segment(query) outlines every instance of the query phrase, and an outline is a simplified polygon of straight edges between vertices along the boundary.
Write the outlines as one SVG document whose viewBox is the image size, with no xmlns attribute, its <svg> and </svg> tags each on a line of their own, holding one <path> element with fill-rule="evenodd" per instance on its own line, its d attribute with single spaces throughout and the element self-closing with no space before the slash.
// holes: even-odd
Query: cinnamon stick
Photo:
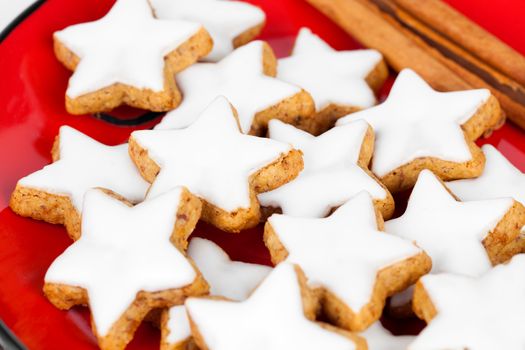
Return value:
<svg viewBox="0 0 525 350">
<path fill-rule="evenodd" d="M 441 0 L 395 0 L 396 3 L 415 17 L 418 18 L 432 28 L 446 37 L 462 46 L 467 50 L 504 74 L 515 79 L 520 85 L 525 85 L 525 57 L 479 26 Z M 506 60 L 501 60 L 503 56 Z"/>
<path fill-rule="evenodd" d="M 438 90 L 464 90 L 472 87 L 435 58 L 403 34 L 395 27 L 385 21 L 380 12 L 361 0 L 306 0 L 334 21 L 363 45 L 380 51 L 389 65 L 395 70 L 399 71 L 405 68 L 412 68 L 426 80 L 430 82 Z"/>
<path fill-rule="evenodd" d="M 497 97 L 508 116 L 512 120 L 525 130 L 525 88 L 517 82 L 503 74 L 447 38 L 442 36 L 411 15 L 395 4 L 399 0 L 372 0 L 386 13 L 392 16 L 403 25 L 398 27 L 407 36 L 415 41 L 434 57 L 445 65 L 473 87 L 490 89 L 493 94 Z"/>
<path fill-rule="evenodd" d="M 381 51 L 390 65 L 397 71 L 407 67 L 414 69 L 437 90 L 448 91 L 476 88 L 488 88 L 500 101 L 509 118 L 525 130 L 525 88 L 517 81 L 483 60 L 464 46 L 453 41 L 418 18 L 398 4 L 405 4 L 410 0 L 306 0 L 324 13 L 364 45 Z M 455 26 L 448 23 L 448 17 L 444 26 Z M 491 37 L 490 42 L 499 40 Z M 431 0 L 432 3 L 441 1 Z M 469 21 L 463 17 L 463 21 Z"/>
</svg>

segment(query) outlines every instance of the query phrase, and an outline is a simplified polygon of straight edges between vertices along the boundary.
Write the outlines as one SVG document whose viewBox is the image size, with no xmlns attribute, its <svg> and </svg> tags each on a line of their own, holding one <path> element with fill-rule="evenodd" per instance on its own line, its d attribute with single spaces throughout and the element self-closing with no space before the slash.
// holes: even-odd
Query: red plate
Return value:
<svg viewBox="0 0 525 350">
<path fill-rule="evenodd" d="M 8 207 L 9 196 L 19 178 L 40 168 L 51 161 L 50 148 L 60 125 L 68 124 L 107 144 L 121 144 L 136 127 L 116 126 L 89 116 L 70 116 L 64 110 L 64 94 L 70 73 L 55 59 L 52 49 L 52 32 L 71 24 L 97 19 L 107 12 L 113 0 L 87 1 L 47 0 L 14 29 L 0 45 L 0 175 L 0 317 L 29 349 L 96 349 L 96 343 L 90 328 L 87 309 L 79 308 L 66 312 L 57 310 L 42 295 L 43 277 L 50 263 L 71 243 L 64 228 L 16 216 Z M 359 45 L 302 0 L 251 0 L 266 10 L 268 21 L 262 37 L 268 40 L 281 57 L 290 50 L 296 32 L 302 26 L 308 26 L 337 49 L 355 49 Z M 523 0 L 499 0 L 496 5 L 490 0 L 449 0 L 453 5 L 525 54 L 525 24 L 522 20 Z M 238 235 L 226 234 L 201 224 L 195 234 L 213 239 L 225 248 L 232 258 L 252 262 L 269 263 L 268 254 L 261 241 L 261 229 L 255 229 Z M 523 171 L 525 170 L 525 134 L 511 125 L 506 125 L 490 138 L 480 143 L 493 143 L 515 164 Z M 142 325 L 129 349 L 159 349 L 159 332 L 148 325 Z M 151 127 L 157 121 L 151 121 L 139 126 L 143 128 Z"/>
</svg>

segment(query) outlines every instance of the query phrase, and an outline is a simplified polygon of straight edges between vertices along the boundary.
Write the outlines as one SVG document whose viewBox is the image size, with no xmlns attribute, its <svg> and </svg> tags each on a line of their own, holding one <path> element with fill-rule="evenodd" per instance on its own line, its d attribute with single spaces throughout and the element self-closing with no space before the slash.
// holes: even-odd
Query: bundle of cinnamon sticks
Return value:
<svg viewBox="0 0 525 350">
<path fill-rule="evenodd" d="M 499 100 L 509 119 L 525 130 L 525 58 L 520 54 L 449 6 L 441 0 L 307 0 L 365 46 L 379 50 L 393 69 L 397 71 L 409 67 L 415 70 L 437 90 L 450 91 L 477 88 L 488 88 Z"/>
</svg>

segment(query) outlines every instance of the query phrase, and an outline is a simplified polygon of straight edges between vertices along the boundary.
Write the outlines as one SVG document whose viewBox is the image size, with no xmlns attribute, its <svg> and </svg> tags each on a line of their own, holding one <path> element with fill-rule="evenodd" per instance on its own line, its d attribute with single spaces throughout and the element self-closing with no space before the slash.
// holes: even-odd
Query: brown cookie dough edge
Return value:
<svg viewBox="0 0 525 350">
<path fill-rule="evenodd" d="M 189 260 L 195 270 L 196 276 L 192 283 L 181 288 L 151 292 L 139 291 L 134 301 L 114 324 L 106 335 L 102 336 L 98 334 L 94 323 L 92 321 L 92 329 L 98 340 L 99 345 L 102 350 L 124 349 L 131 340 L 136 329 L 152 309 L 166 308 L 184 303 L 186 297 L 204 295 L 209 292 L 209 286 L 193 262 Z M 181 249 L 179 245 L 187 244 L 187 237 L 194 227 L 200 214 L 201 202 L 185 189 L 181 195 L 181 201 L 175 214 L 177 218 L 172 233 L 171 240 L 177 248 Z M 62 310 L 66 310 L 76 305 L 89 306 L 88 292 L 82 287 L 55 283 L 45 282 L 43 289 L 45 295 L 54 306 Z M 131 206 L 129 202 L 124 203 Z"/>
<path fill-rule="evenodd" d="M 161 336 L 161 341 L 160 350 L 198 350 L 197 346 L 194 341 L 192 336 L 187 337 L 187 338 L 176 343 L 170 343 L 167 341 L 170 331 L 168 326 L 169 318 L 169 308 L 162 311 L 160 324 Z"/>
<path fill-rule="evenodd" d="M 258 193 L 271 190 L 281 186 L 297 177 L 303 167 L 302 153 L 298 150 L 292 149 L 287 154 L 282 154 L 280 158 L 258 171 L 249 178 L 250 194 L 250 207 L 239 209 L 233 212 L 228 212 L 208 202 L 204 199 L 200 198 L 203 204 L 201 219 L 225 231 L 235 233 L 248 228 L 254 227 L 259 223 L 261 214 L 260 207 L 257 197 Z M 142 175 L 148 182 L 152 183 L 155 179 L 161 168 L 150 158 L 146 149 L 142 148 L 134 138 L 130 136 L 129 145 L 129 151 L 131 158 L 136 165 Z"/>
<path fill-rule="evenodd" d="M 492 93 L 486 103 L 484 103 L 468 121 L 462 125 L 462 127 L 465 133 L 470 140 L 474 141 L 484 135 L 490 135 L 492 131 L 498 129 L 505 121 L 505 116 L 497 99 Z"/>
<path fill-rule="evenodd" d="M 388 188 L 391 193 L 395 193 L 410 189 L 414 186 L 421 171 L 427 169 L 431 171 L 442 180 L 445 181 L 478 177 L 483 171 L 485 164 L 485 157 L 481 149 L 465 135 L 465 141 L 471 153 L 471 159 L 465 162 L 459 163 L 440 159 L 432 157 L 425 157 L 417 158 L 412 161 L 401 166 L 393 170 L 384 176 L 380 177 L 380 181 Z"/>
<path fill-rule="evenodd" d="M 267 130 L 270 119 L 278 119 L 282 121 L 296 126 L 307 131 L 314 132 L 318 129 L 314 122 L 315 104 L 310 94 L 303 89 L 297 93 L 284 99 L 278 103 L 265 109 L 255 114 L 249 134 L 259 136 L 265 135 Z M 262 62 L 263 73 L 268 76 L 275 77 L 277 73 L 277 60 L 273 51 L 267 43 L 263 41 Z"/>
<path fill-rule="evenodd" d="M 356 350 L 367 350 L 367 345 L 366 340 L 355 334 L 328 324 L 316 321 L 316 318 L 319 311 L 320 305 L 317 293 L 308 287 L 306 277 L 299 266 L 294 265 L 294 267 L 298 281 L 303 305 L 303 311 L 305 318 L 317 324 L 317 325 L 330 332 L 336 333 L 349 339 L 356 345 Z M 204 350 L 210 350 L 206 343 L 202 334 L 199 329 L 198 325 L 192 320 L 191 315 L 188 315 L 193 338 L 199 349 Z M 220 297 L 209 296 L 204 298 L 215 300 L 227 300 L 227 299 Z"/>
<path fill-rule="evenodd" d="M 356 332 L 363 331 L 380 318 L 387 298 L 405 289 L 416 282 L 419 278 L 430 271 L 432 265 L 430 257 L 423 250 L 421 253 L 384 268 L 377 273 L 376 280 L 370 301 L 360 310 L 353 310 L 340 299 L 330 291 L 322 287 L 317 288 L 316 291 L 320 297 L 323 311 L 330 322 L 344 329 Z M 286 248 L 279 239 L 279 235 L 268 221 L 265 226 L 263 239 L 270 253 L 273 264 L 277 264 L 285 260 L 289 254 Z M 378 210 L 376 208 L 376 218 L 379 230 L 383 230 L 383 220 Z"/>
<path fill-rule="evenodd" d="M 433 303 L 430 296 L 424 287 L 424 283 L 421 280 L 416 283 L 414 290 L 414 294 L 412 302 L 412 307 L 416 315 L 419 318 L 423 320 L 428 324 L 437 314 L 437 309 Z"/>
<path fill-rule="evenodd" d="M 392 195 L 386 187 L 368 168 L 373 155 L 375 138 L 373 130 L 369 125 L 364 136 L 358 160 L 358 166 L 362 168 L 362 170 L 366 172 L 368 176 L 375 180 L 378 185 L 382 187 L 386 194 L 384 199 L 373 198 L 373 203 L 376 209 L 379 209 L 383 218 L 387 220 L 391 218 L 395 209 L 395 203 Z M 281 208 L 273 207 L 261 207 L 261 222 L 265 222 L 272 214 L 278 213 L 282 213 Z M 337 209 L 338 205 L 331 210 L 331 212 Z M 261 191 L 262 193 L 267 191 Z"/>
<path fill-rule="evenodd" d="M 209 53 L 212 49 L 213 43 L 209 33 L 202 27 L 198 32 L 166 56 L 164 68 L 164 90 L 156 92 L 149 89 L 139 89 L 135 87 L 119 83 L 73 98 L 66 95 L 66 110 L 72 114 L 88 114 L 109 111 L 123 104 L 133 107 L 157 112 L 168 111 L 178 106 L 182 98 L 175 79 L 175 74 L 181 71 Z M 54 49 L 57 59 L 67 68 L 74 71 L 81 59 L 67 48 L 55 35 L 54 40 Z"/>
<path fill-rule="evenodd" d="M 39 189 L 27 187 L 17 184 L 10 197 L 9 206 L 18 215 L 44 221 L 53 224 L 64 224 L 71 239 L 76 240 L 80 237 L 80 214 L 73 205 L 70 197 L 66 195 L 53 194 Z M 60 160 L 60 133 L 55 138 L 51 152 L 53 162 Z"/>
<path fill-rule="evenodd" d="M 345 105 L 341 105 L 332 103 L 320 110 L 315 112 L 314 119 L 316 124 L 314 128 L 316 135 L 318 135 L 334 127 L 337 120 L 347 115 L 363 110 L 363 109 L 357 106 Z M 389 73 L 388 68 L 383 58 L 381 60 L 369 73 L 365 79 L 369 86 L 374 92 L 377 95 L 388 77 Z"/>
<path fill-rule="evenodd" d="M 525 237 L 522 235 L 521 230 L 525 225 L 525 207 L 520 203 L 514 200 L 512 206 L 498 223 L 494 229 L 488 233 L 488 234 L 482 242 L 488 254 L 490 260 L 493 265 L 504 263 L 511 259 L 514 255 L 525 252 Z"/>
<path fill-rule="evenodd" d="M 265 21 L 263 20 L 262 22 L 246 30 L 235 37 L 232 42 L 234 48 L 237 48 L 246 44 L 250 42 L 260 34 L 265 25 Z"/>
<path fill-rule="evenodd" d="M 15 213 L 21 216 L 44 221 L 53 224 L 64 224 L 71 239 L 76 240 L 80 237 L 80 214 L 74 207 L 69 196 L 53 194 L 36 189 L 17 185 L 10 198 L 9 206 Z"/>
</svg>

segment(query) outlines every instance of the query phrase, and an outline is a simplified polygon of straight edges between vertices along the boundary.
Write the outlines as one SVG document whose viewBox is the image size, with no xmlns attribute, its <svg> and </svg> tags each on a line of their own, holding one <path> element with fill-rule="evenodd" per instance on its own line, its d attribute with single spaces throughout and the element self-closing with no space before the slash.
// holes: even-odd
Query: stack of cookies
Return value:
<svg viewBox="0 0 525 350">
<path fill-rule="evenodd" d="M 389 74 L 381 54 L 375 50 L 336 51 L 307 28 L 301 29 L 290 57 L 277 60 L 268 43 L 253 40 L 262 29 L 266 17 L 259 8 L 237 1 L 203 0 L 118 0 L 106 16 L 93 22 L 74 25 L 53 34 L 56 58 L 73 72 L 66 93 L 66 109 L 72 114 L 100 113 L 124 105 L 168 113 L 154 129 L 131 132 L 127 145 L 107 146 L 68 126 L 62 126 L 51 151 L 53 163 L 19 180 L 9 203 L 18 215 L 64 225 L 73 242 L 50 266 L 45 277 L 44 294 L 60 310 L 86 304 L 91 310 L 92 327 L 101 349 L 124 349 L 143 319 L 158 323 L 162 333 L 161 349 L 260 350 L 303 349 L 441 350 L 450 349 L 523 349 L 525 338 L 519 327 L 525 325 L 525 222 L 525 176 L 492 146 L 477 147 L 475 140 L 500 125 L 503 117 L 499 103 L 487 89 L 442 93 L 434 90 L 412 70 L 406 68 L 398 76 L 387 99 L 377 106 L 376 94 Z M 215 243 L 190 236 L 200 219 L 233 235 L 261 224 L 274 268 L 234 261 Z M 379 320 L 386 306 L 393 313 L 414 313 L 429 324 L 419 336 L 395 336 L 382 326 Z M 406 210 L 394 219 L 397 193 L 412 190 Z"/>
</svg>

